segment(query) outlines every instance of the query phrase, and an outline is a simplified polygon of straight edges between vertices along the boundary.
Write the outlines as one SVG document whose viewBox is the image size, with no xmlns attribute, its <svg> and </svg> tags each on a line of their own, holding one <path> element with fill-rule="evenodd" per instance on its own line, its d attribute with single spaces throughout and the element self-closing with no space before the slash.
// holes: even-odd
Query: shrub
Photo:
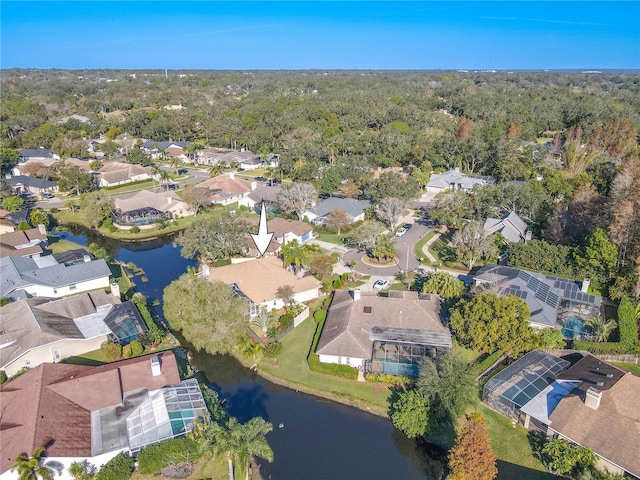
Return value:
<svg viewBox="0 0 640 480">
<path fill-rule="evenodd" d="M 56 207 L 53 207 L 49 209 L 50 213 L 58 213 L 59 211 L 60 210 Z"/>
<path fill-rule="evenodd" d="M 135 226 L 130 229 L 130 232 L 136 234 L 140 232 L 140 228 L 137 226 Z"/>
<path fill-rule="evenodd" d="M 134 461 L 132 457 L 124 453 L 120 453 L 105 464 L 99 471 L 94 478 L 97 480 L 128 480 L 132 475 L 134 468 Z"/>
<path fill-rule="evenodd" d="M 343 286 L 343 282 L 340 276 L 333 281 L 333 286 L 335 289 L 339 289 Z"/>
<path fill-rule="evenodd" d="M 148 307 L 148 303 L 146 297 L 139 293 L 135 293 L 132 299 L 136 306 L 147 327 L 146 337 L 152 343 L 160 342 L 166 336 L 166 332 L 158 326 L 154 320 Z"/>
<path fill-rule="evenodd" d="M 620 337 L 620 343 L 628 346 L 632 348 L 638 344 L 638 326 L 635 311 L 635 307 L 632 301 L 628 298 L 623 298 L 618 308 L 618 325 Z"/>
<path fill-rule="evenodd" d="M 187 436 L 163 441 L 146 447 L 137 454 L 138 468 L 139 472 L 143 474 L 153 474 L 170 465 L 184 461 L 197 460 L 200 456 L 197 442 Z"/>
<path fill-rule="evenodd" d="M 398 376 L 386 374 L 374 373 L 368 373 L 365 375 L 365 379 L 367 382 L 378 383 L 385 383 L 393 385 L 404 385 L 411 384 L 416 380 L 409 377 L 403 376 Z"/>
<path fill-rule="evenodd" d="M 111 218 L 107 218 L 102 222 L 101 226 L 106 229 L 110 232 L 113 233 L 117 231 L 117 227 L 113 224 L 113 222 Z"/>
<path fill-rule="evenodd" d="M 290 327 L 293 323 L 294 317 L 294 315 L 291 311 L 280 317 L 279 321 L 282 325 L 282 329 L 285 330 Z"/>
<path fill-rule="evenodd" d="M 323 325 L 325 321 L 327 316 L 327 312 L 324 310 L 317 310 L 313 315 L 314 319 L 317 324 L 322 323 Z"/>
<path fill-rule="evenodd" d="M 322 288 L 323 292 L 328 293 L 332 291 L 333 287 L 333 282 L 330 280 L 326 280 L 322 282 Z"/>
<path fill-rule="evenodd" d="M 11 299 L 7 297 L 0 297 L 0 307 L 3 306 L 7 305 L 7 304 L 11 303 Z"/>
<path fill-rule="evenodd" d="M 4 370 L 0 370 L 0 385 L 2 385 L 7 382 L 8 378 L 5 371 Z"/>
<path fill-rule="evenodd" d="M 264 349 L 264 356 L 268 358 L 276 358 L 282 353 L 283 347 L 282 343 L 275 341 L 275 342 L 268 343 Z"/>
<path fill-rule="evenodd" d="M 132 355 L 132 349 L 130 344 L 122 347 L 122 358 L 130 358 Z"/>
<path fill-rule="evenodd" d="M 104 357 L 107 362 L 113 362 L 121 359 L 123 354 L 123 350 L 121 345 L 117 343 L 109 342 L 101 348 L 102 353 Z"/>
<path fill-rule="evenodd" d="M 231 265 L 231 259 L 229 258 L 225 258 L 227 259 L 218 259 L 214 261 L 214 267 L 220 267 L 224 266 Z"/>
<path fill-rule="evenodd" d="M 134 340 L 136 341 L 132 341 L 129 345 L 133 356 L 138 356 L 142 354 L 144 350 L 144 348 L 142 344 L 139 340 Z"/>
<path fill-rule="evenodd" d="M 573 348 L 577 350 L 584 350 L 597 355 L 607 355 L 630 354 L 638 353 L 640 349 L 637 345 L 628 345 L 616 342 L 594 342 L 579 340 L 573 340 Z"/>
<path fill-rule="evenodd" d="M 207 408 L 212 421 L 219 423 L 222 423 L 226 421 L 228 417 L 222 405 L 217 392 L 210 387 L 204 380 L 205 377 L 199 372 L 197 375 L 200 388 Z"/>
</svg>

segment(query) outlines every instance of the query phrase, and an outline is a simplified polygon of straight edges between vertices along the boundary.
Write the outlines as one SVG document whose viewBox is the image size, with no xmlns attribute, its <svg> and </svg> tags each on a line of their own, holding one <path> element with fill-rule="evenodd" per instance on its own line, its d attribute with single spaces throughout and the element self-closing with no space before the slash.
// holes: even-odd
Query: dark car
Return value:
<svg viewBox="0 0 640 480">
<path fill-rule="evenodd" d="M 403 226 L 403 227 L 405 230 L 409 230 L 412 226 L 413 225 L 409 223 L 405 223 Z"/>
<path fill-rule="evenodd" d="M 188 172 L 188 170 L 183 168 L 184 169 L 178 169 L 177 172 L 178 175 L 185 174 L 189 173 Z"/>
<path fill-rule="evenodd" d="M 259 176 L 254 178 L 256 179 L 254 180 L 259 181 L 266 181 L 266 178 L 262 176 Z"/>
</svg>

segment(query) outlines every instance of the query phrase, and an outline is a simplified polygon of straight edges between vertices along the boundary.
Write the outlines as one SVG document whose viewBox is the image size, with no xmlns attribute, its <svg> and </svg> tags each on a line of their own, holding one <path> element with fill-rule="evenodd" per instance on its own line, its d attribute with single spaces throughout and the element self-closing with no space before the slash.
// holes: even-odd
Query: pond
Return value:
<svg viewBox="0 0 640 480">
<path fill-rule="evenodd" d="M 229 356 L 213 356 L 190 349 L 194 368 L 203 372 L 223 399 L 226 411 L 243 422 L 259 415 L 274 425 L 274 430 L 266 436 L 274 452 L 274 463 L 260 461 L 260 469 L 265 479 L 285 480 L 294 479 L 316 480 L 325 479 L 407 479 L 433 479 L 441 477 L 441 462 L 427 456 L 442 457 L 442 451 L 427 450 L 394 428 L 388 419 L 375 416 L 354 408 L 277 385 L 264 379 Z M 134 263 L 145 271 L 148 282 L 137 282 L 136 289 L 152 300 L 161 300 L 164 287 L 185 272 L 187 267 L 196 263 L 180 257 L 180 248 L 171 236 L 140 242 L 122 242 L 98 236 L 82 228 L 75 228 L 61 234 L 66 238 L 79 244 L 97 243 L 118 260 Z"/>
</svg>

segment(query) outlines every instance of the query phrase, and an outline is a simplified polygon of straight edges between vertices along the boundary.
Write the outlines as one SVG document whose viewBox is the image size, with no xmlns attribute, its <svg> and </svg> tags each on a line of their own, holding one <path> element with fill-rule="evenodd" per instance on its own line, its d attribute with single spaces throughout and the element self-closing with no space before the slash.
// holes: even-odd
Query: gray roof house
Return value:
<svg viewBox="0 0 640 480">
<path fill-rule="evenodd" d="M 73 355 L 78 355 L 100 348 L 101 344 L 108 340 L 126 344 L 135 339 L 137 335 L 146 331 L 146 326 L 131 301 L 122 304 L 118 297 L 106 294 L 104 290 L 93 291 L 56 299 L 44 297 L 27 298 L 10 303 L 0 309 L 0 338 L 4 346 L 0 351 L 0 366 L 9 376 L 24 366 L 32 368 L 44 362 L 55 362 Z"/>
<path fill-rule="evenodd" d="M 488 218 L 484 225 L 484 232 L 488 235 L 498 232 L 502 234 L 507 242 L 518 242 L 527 238 L 527 224 L 513 211 L 499 219 L 493 218 Z"/>
<path fill-rule="evenodd" d="M 19 191 L 28 191 L 33 193 L 50 192 L 54 192 L 58 190 L 57 182 L 47 180 L 25 175 L 19 175 L 17 176 L 13 176 L 4 180 L 15 189 Z"/>
<path fill-rule="evenodd" d="M 363 369 L 367 372 L 412 376 L 417 376 L 419 362 L 426 356 L 435 356 L 437 352 L 452 349 L 451 333 L 441 322 L 441 299 L 436 295 L 419 295 L 415 292 L 391 292 L 389 297 L 361 295 L 359 288 L 350 292 L 337 290 L 334 294 L 316 351 L 321 362 L 343 364 Z"/>
<path fill-rule="evenodd" d="M 52 255 L 36 258 L 28 258 L 11 256 L 0 258 L 0 296 L 15 299 L 27 298 L 31 296 L 59 297 L 79 293 L 96 289 L 109 287 L 109 279 L 111 272 L 105 261 L 101 259 L 70 265 L 59 264 Z"/>
<path fill-rule="evenodd" d="M 323 200 L 303 213 L 303 216 L 308 218 L 312 224 L 321 225 L 326 224 L 329 214 L 336 210 L 343 210 L 347 212 L 352 219 L 352 223 L 360 220 L 364 220 L 364 212 L 366 208 L 372 205 L 369 200 L 359 200 L 348 198 L 330 197 Z"/>
<path fill-rule="evenodd" d="M 475 286 L 497 292 L 501 296 L 509 294 L 515 295 L 526 302 L 531 314 L 529 321 L 535 326 L 561 329 L 565 338 L 571 338 L 585 334 L 584 321 L 591 317 L 595 316 L 600 312 L 601 297 L 586 293 L 588 281 L 582 283 L 572 280 L 505 266 L 483 265 L 474 277 Z"/>
<path fill-rule="evenodd" d="M 264 201 L 267 212 L 273 212 L 274 208 L 277 203 L 277 198 L 281 190 L 281 185 L 277 184 L 272 186 L 268 185 L 262 185 L 258 186 L 248 194 L 249 195 L 238 200 L 238 206 L 246 206 L 258 213 L 260 213 L 261 206 L 261 202 Z"/>
<path fill-rule="evenodd" d="M 457 167 L 453 170 L 450 170 L 446 172 L 432 175 L 426 187 L 426 191 L 439 193 L 447 191 L 456 191 L 461 190 L 466 191 L 470 191 L 477 186 L 482 186 L 495 183 L 495 179 L 490 177 L 476 176 L 471 176 L 461 173 Z"/>
<path fill-rule="evenodd" d="M 29 160 L 43 160 L 55 158 L 60 158 L 56 155 L 54 155 L 50 149 L 41 147 L 33 149 L 21 149 L 19 153 L 19 162 L 25 162 Z"/>
</svg>

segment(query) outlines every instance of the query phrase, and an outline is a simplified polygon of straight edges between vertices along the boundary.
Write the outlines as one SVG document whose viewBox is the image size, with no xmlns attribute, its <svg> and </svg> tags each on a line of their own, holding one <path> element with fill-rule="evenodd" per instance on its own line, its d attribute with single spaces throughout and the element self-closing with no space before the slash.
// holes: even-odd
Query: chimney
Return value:
<svg viewBox="0 0 640 480">
<path fill-rule="evenodd" d="M 87 263 L 91 261 L 91 256 L 88 254 L 84 254 L 83 257 L 84 262 Z"/>
<path fill-rule="evenodd" d="M 46 235 L 46 228 L 44 224 L 38 224 L 37 227 L 42 235 Z"/>
<path fill-rule="evenodd" d="M 525 242 L 528 241 L 532 240 L 532 232 L 531 230 L 527 230 L 525 234 Z"/>
<path fill-rule="evenodd" d="M 114 282 L 110 284 L 110 286 L 112 295 L 117 298 L 120 298 L 120 291 L 119 284 L 116 282 Z"/>
<path fill-rule="evenodd" d="M 594 387 L 589 387 L 586 392 L 585 399 L 585 405 L 593 410 L 597 410 L 599 406 L 601 399 L 602 395 L 602 391 Z"/>
<path fill-rule="evenodd" d="M 455 167 L 454 170 L 455 173 L 460 173 L 460 169 L 459 167 Z"/>
<path fill-rule="evenodd" d="M 167 200 L 168 204 L 171 204 L 173 199 L 172 198 L 170 195 L 168 198 L 167 196 Z"/>
<path fill-rule="evenodd" d="M 252 181 L 251 184 L 251 191 L 254 191 L 257 187 L 257 183 L 256 181 Z"/>
<path fill-rule="evenodd" d="M 160 376 L 161 374 L 161 367 L 160 360 L 158 356 L 154 356 L 150 359 L 151 363 L 151 366 L 152 376 Z"/>
<path fill-rule="evenodd" d="M 208 279 L 210 274 L 210 266 L 207 264 L 202 264 L 202 273 L 205 279 Z"/>
<path fill-rule="evenodd" d="M 360 300 L 361 294 L 361 289 L 359 288 L 357 288 L 353 290 L 352 289 L 351 293 L 353 300 L 356 301 Z"/>
<path fill-rule="evenodd" d="M 232 180 L 236 179 L 235 178 L 235 172 L 230 172 L 229 174 L 229 178 Z"/>
<path fill-rule="evenodd" d="M 584 279 L 581 286 L 581 292 L 583 293 L 587 293 L 590 283 L 590 279 L 588 278 L 584 278 Z"/>
</svg>

